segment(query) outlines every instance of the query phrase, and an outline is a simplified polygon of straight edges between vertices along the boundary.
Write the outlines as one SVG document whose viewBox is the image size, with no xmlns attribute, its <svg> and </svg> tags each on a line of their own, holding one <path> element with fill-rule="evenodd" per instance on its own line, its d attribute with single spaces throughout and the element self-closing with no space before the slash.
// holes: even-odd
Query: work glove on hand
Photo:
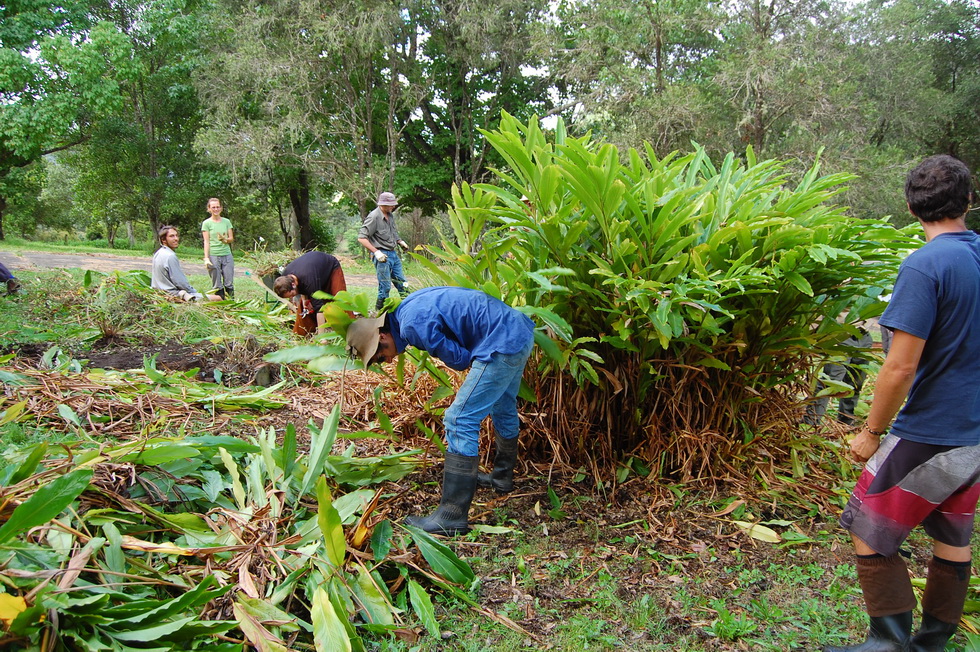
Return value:
<svg viewBox="0 0 980 652">
<path fill-rule="evenodd" d="M 375 250 L 373 253 L 375 260 L 380 263 L 383 263 L 387 261 L 387 257 L 385 253 L 380 250 Z"/>
<path fill-rule="evenodd" d="M 407 242 L 403 240 L 399 240 L 397 244 L 404 250 L 407 251 L 409 250 L 409 246 Z"/>
</svg>

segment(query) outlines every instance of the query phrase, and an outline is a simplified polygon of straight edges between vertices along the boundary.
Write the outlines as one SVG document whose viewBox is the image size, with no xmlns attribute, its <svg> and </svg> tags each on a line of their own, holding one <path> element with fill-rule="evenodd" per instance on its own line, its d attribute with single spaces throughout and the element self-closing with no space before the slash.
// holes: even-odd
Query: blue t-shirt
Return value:
<svg viewBox="0 0 980 652">
<path fill-rule="evenodd" d="M 489 362 L 493 353 L 514 354 L 525 349 L 533 340 L 534 324 L 530 318 L 497 299 L 477 290 L 453 287 L 430 287 L 411 292 L 388 317 L 388 323 L 396 348 L 400 353 L 408 344 L 426 351 L 454 369 L 463 370 L 469 368 L 474 360 Z"/>
<path fill-rule="evenodd" d="M 922 443 L 959 446 L 980 444 L 980 238 L 974 232 L 957 232 L 938 235 L 903 261 L 896 282 L 892 299 L 879 321 L 883 325 L 927 340 L 907 400 L 891 429 L 898 437 Z"/>
</svg>

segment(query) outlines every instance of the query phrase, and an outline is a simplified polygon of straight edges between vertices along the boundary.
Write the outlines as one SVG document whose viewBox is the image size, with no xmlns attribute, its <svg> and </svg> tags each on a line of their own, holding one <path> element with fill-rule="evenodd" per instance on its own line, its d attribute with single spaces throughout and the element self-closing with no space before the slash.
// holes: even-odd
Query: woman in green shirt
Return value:
<svg viewBox="0 0 980 652">
<path fill-rule="evenodd" d="M 209 272 L 215 292 L 222 298 L 233 298 L 234 292 L 233 282 L 234 272 L 234 262 L 230 245 L 234 242 L 234 230 L 230 220 L 221 216 L 223 208 L 221 202 L 218 198 L 208 199 L 207 210 L 210 215 L 202 224 L 201 228 L 204 246 L 204 261 Z"/>
</svg>

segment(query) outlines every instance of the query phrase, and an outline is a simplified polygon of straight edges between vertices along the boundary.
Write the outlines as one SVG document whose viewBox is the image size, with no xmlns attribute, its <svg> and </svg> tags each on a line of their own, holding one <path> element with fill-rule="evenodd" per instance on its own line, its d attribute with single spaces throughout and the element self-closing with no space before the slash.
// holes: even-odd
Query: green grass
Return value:
<svg viewBox="0 0 980 652">
<path fill-rule="evenodd" d="M 112 249 L 103 241 L 67 240 L 60 242 L 52 242 L 37 240 L 29 240 L 14 236 L 7 235 L 0 243 L 0 251 L 8 250 L 13 251 L 38 251 L 62 253 L 109 253 L 122 256 L 149 256 L 157 248 L 148 242 L 133 248 L 118 246 Z M 126 239 L 117 239 L 117 245 L 122 245 Z M 188 255 L 194 252 L 193 248 L 188 245 Z M 201 247 L 199 257 L 203 257 L 203 247 Z"/>
</svg>

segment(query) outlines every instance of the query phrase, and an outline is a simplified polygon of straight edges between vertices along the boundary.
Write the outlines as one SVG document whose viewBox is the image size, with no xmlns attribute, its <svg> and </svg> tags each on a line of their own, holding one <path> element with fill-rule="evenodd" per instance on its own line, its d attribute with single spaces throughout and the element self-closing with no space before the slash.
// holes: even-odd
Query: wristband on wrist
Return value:
<svg viewBox="0 0 980 652">
<path fill-rule="evenodd" d="M 889 428 L 887 427 L 883 428 L 880 432 L 873 429 L 866 423 L 864 425 L 864 429 L 871 434 L 880 437 L 888 433 Z"/>
</svg>

